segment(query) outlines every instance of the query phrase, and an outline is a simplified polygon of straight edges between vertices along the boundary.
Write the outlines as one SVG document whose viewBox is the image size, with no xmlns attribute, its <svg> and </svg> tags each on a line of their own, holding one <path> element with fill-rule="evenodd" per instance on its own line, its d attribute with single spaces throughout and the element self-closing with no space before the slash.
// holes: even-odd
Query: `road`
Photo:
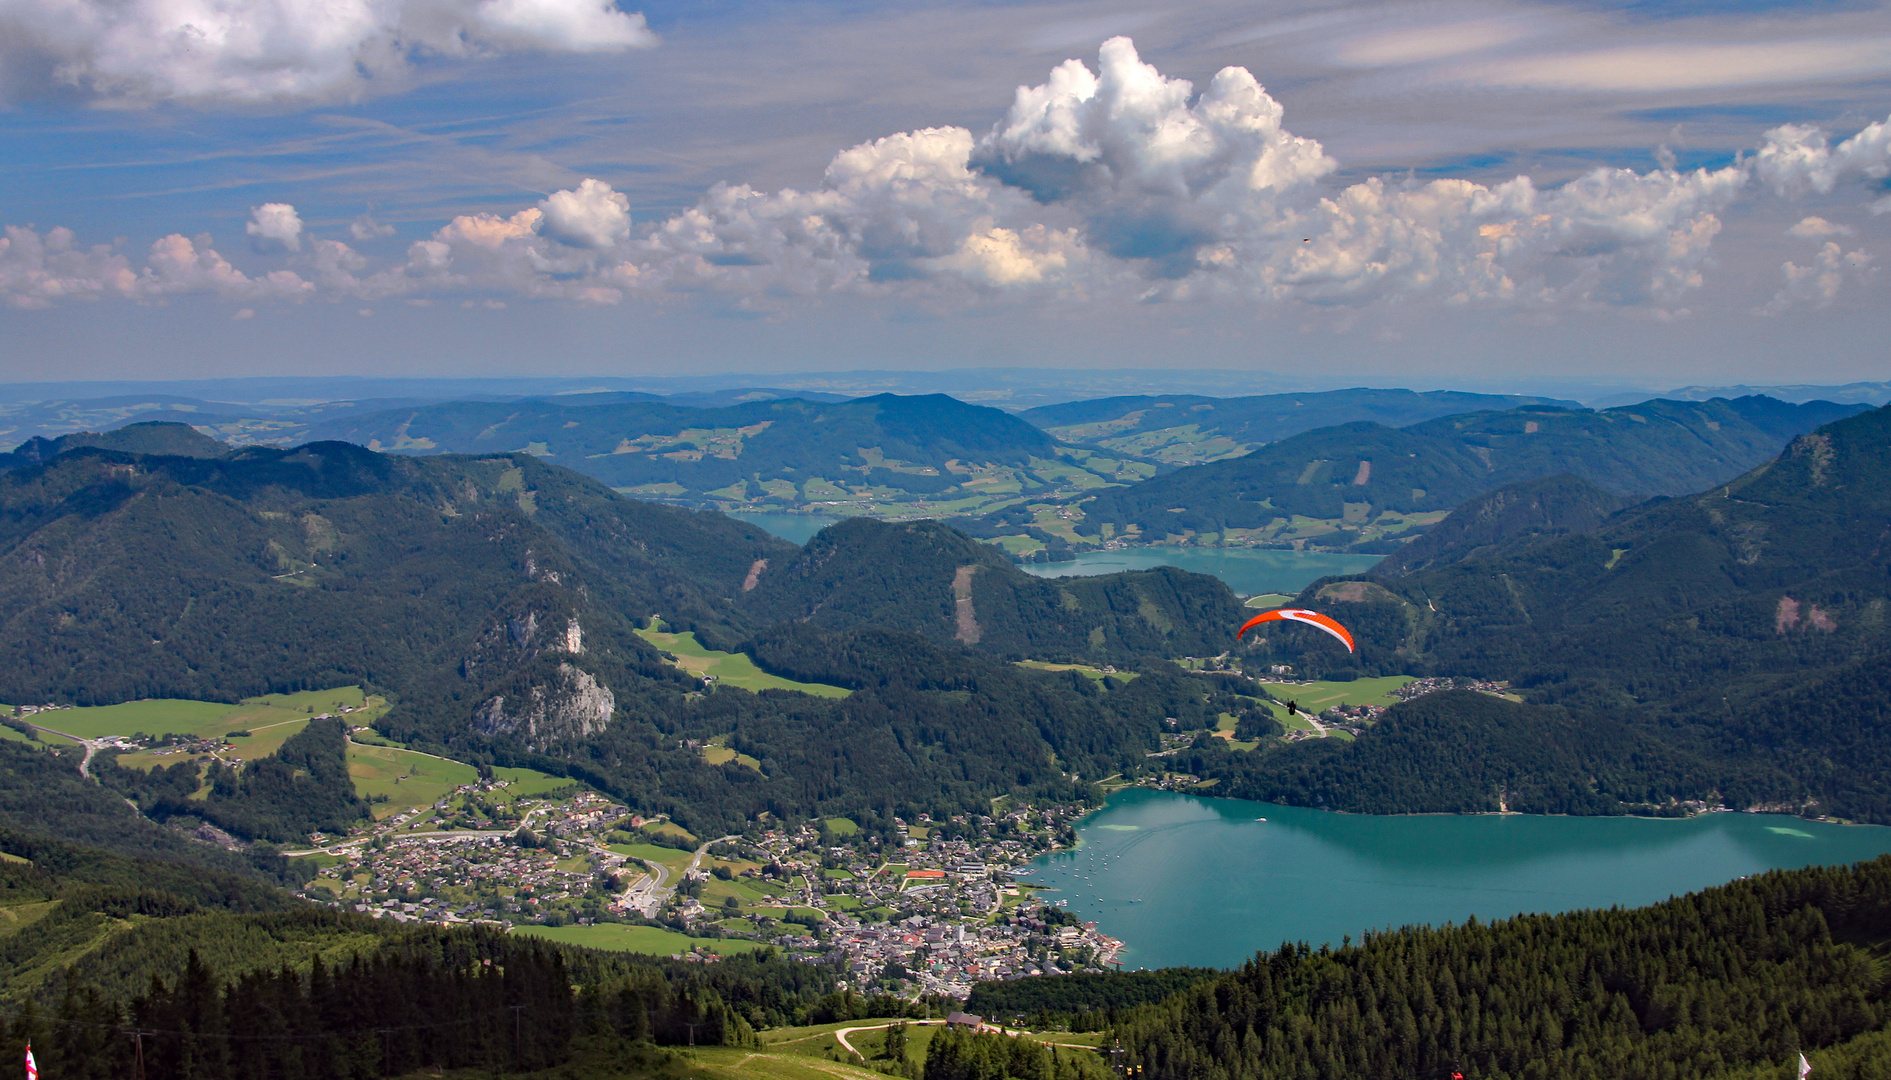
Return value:
<svg viewBox="0 0 1891 1080">
<path fill-rule="evenodd" d="M 35 730 L 58 736 L 83 745 L 85 752 L 79 770 L 83 776 L 90 778 L 89 764 L 102 744 L 100 740 L 89 740 L 61 731 L 26 721 L 20 721 Z"/>
<path fill-rule="evenodd" d="M 865 1057 L 848 1039 L 849 1035 L 861 1031 L 886 1029 L 900 1022 L 910 1026 L 943 1025 L 946 1021 L 939 1019 L 927 1020 L 898 1020 L 875 1024 L 854 1026 L 840 1029 L 834 1032 L 837 1042 L 847 1051 L 863 1058 Z M 1086 1044 L 1052 1042 L 1039 1038 L 1045 1045 L 1069 1048 L 1085 1049 L 1096 1051 L 1098 1047 Z M 1038 1037 L 1030 1032 L 1005 1028 L 1000 1025 L 990 1025 L 1003 1034 L 1014 1037 L 1025 1036 Z"/>
<path fill-rule="evenodd" d="M 656 861 L 643 859 L 655 877 L 647 875 L 630 884 L 622 895 L 622 902 L 634 908 L 647 917 L 653 917 L 665 901 L 674 895 L 675 889 L 665 887 L 669 879 L 669 869 Z M 708 849 L 715 844 L 741 839 L 739 835 L 729 835 L 706 841 L 697 848 L 682 874 L 684 879 L 697 870 Z"/>
</svg>

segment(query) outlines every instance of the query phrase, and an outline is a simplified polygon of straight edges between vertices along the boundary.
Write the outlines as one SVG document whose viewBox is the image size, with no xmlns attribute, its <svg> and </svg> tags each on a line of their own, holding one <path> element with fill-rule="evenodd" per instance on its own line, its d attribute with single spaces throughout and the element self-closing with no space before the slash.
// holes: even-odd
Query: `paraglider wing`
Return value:
<svg viewBox="0 0 1891 1080">
<path fill-rule="evenodd" d="M 1351 652 L 1355 651 L 1354 641 L 1350 632 L 1334 619 L 1313 610 L 1284 608 L 1260 613 L 1243 624 L 1237 632 L 1238 640 L 1250 629 L 1259 624 L 1272 621 L 1292 621 L 1316 627 L 1335 637 Z"/>
</svg>

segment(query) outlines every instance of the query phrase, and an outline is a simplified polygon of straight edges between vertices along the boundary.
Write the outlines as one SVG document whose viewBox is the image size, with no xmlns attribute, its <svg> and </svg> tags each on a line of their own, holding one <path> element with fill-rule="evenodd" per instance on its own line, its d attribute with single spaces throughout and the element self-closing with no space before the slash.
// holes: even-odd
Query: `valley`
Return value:
<svg viewBox="0 0 1891 1080">
<path fill-rule="evenodd" d="M 1720 449 L 1787 440 L 1775 457 L 1713 486 L 1636 503 L 1578 473 L 1538 474 L 1599 457 L 1556 449 L 1653 421 L 1540 407 L 1389 429 L 1361 423 L 1347 437 L 1448 462 L 1467 431 L 1489 443 L 1448 511 L 1369 502 L 1411 478 L 1366 456 L 1340 470 L 1319 427 L 1244 456 L 1081 492 L 1010 534 L 1004 514 L 939 521 L 848 516 L 794 543 L 717 512 L 638 499 L 560 465 L 550 442 L 529 452 L 388 454 L 341 442 L 228 450 L 188 428 L 147 428 L 26 446 L 0 478 L 0 598 L 9 600 L 0 753 L 0 844 L 29 875 L 130 859 L 201 868 L 188 915 L 146 915 L 183 902 L 24 884 L 0 945 L 24 958 L 0 996 L 43 999 L 141 934 L 187 933 L 183 919 L 319 917 L 336 929 L 259 929 L 237 953 L 297 964 L 403 952 L 431 935 L 591 973 L 657 963 L 641 984 L 658 997 L 749 970 L 774 1004 L 738 1013 L 695 1004 L 657 1043 L 738 1045 L 795 1031 L 835 1066 L 909 1070 L 878 1034 L 1022 982 L 1039 985 L 1036 1030 L 1144 1030 L 1050 1002 L 1139 964 L 1230 967 L 1282 937 L 1332 941 L 1402 918 L 1432 925 L 1650 901 L 1740 877 L 1883 854 L 1883 810 L 1881 752 L 1865 728 L 1881 650 L 1882 567 L 1845 522 L 1880 513 L 1879 466 L 1891 453 L 1881 412 L 1844 416 L 1794 436 L 1818 411 L 1710 401 L 1672 426 L 1719 414 Z M 1192 470 L 1235 466 L 1293 480 L 1259 507 L 1341 498 L 1339 522 L 1295 511 L 1207 533 L 1170 532 L 1159 558 L 1112 539 L 1080 553 L 1087 523 L 1136 492 L 1209 490 Z M 1317 607 L 1351 628 L 1357 651 L 1285 622 L 1230 640 L 1254 604 Z M 1663 474 L 1665 435 L 1643 441 L 1647 485 L 1723 475 L 1730 460 Z M 1546 439 L 1513 451 L 1491 434 L 1520 421 Z M 701 460 L 749 448 L 704 436 Z M 959 1034 L 912 1043 L 955 1055 Z"/>
</svg>

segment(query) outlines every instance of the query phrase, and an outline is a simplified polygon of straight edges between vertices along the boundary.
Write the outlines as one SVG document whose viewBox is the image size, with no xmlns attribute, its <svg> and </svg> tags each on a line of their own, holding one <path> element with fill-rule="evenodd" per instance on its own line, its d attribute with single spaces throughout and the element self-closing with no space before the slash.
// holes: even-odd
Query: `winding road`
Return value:
<svg viewBox="0 0 1891 1080">
<path fill-rule="evenodd" d="M 20 722 L 37 731 L 43 732 L 61 737 L 84 746 L 85 753 L 79 769 L 80 774 L 90 779 L 89 764 L 101 745 L 102 741 L 85 739 L 72 734 L 22 720 Z"/>
</svg>

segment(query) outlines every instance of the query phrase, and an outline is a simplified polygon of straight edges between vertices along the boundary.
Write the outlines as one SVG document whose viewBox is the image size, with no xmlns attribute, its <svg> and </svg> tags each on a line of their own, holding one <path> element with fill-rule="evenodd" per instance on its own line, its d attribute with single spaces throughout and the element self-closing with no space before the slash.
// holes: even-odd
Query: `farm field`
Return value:
<svg viewBox="0 0 1891 1080">
<path fill-rule="evenodd" d="M 347 750 L 349 769 L 357 794 L 367 798 L 382 794 L 388 801 L 374 805 L 374 815 L 378 821 L 410 809 L 430 805 L 454 793 L 457 787 L 478 781 L 478 772 L 473 766 L 391 746 L 351 743 Z M 494 767 L 493 772 L 497 778 L 509 781 L 504 798 L 534 797 L 572 785 L 570 780 L 523 768 Z"/>
<path fill-rule="evenodd" d="M 360 687 L 351 686 L 288 694 L 273 694 L 246 699 L 236 704 L 175 699 L 148 699 L 107 706 L 60 709 L 24 719 L 81 738 L 93 739 L 114 736 L 181 734 L 207 739 L 231 738 L 235 732 L 250 732 L 248 736 L 236 735 L 232 740 L 238 755 L 249 761 L 275 752 L 285 741 L 302 730 L 311 716 L 349 709 L 346 719 L 353 724 L 371 724 L 387 708 L 384 699 L 364 694 Z M 145 769 L 184 760 L 173 754 L 129 753 L 118 756 L 121 765 Z M 41 734 L 47 742 L 59 742 L 58 737 Z"/>
<path fill-rule="evenodd" d="M 1216 729 L 1218 736 L 1227 740 L 1233 748 L 1241 750 L 1252 750 L 1259 745 L 1258 741 L 1241 741 L 1235 739 L 1234 732 L 1238 724 L 1238 719 L 1233 715 L 1225 712 L 1220 714 Z M 1285 710 L 1276 710 L 1276 716 L 1280 712 Z"/>
<path fill-rule="evenodd" d="M 1249 597 L 1244 603 L 1243 607 L 1259 609 L 1274 609 L 1290 603 L 1294 597 L 1279 593 L 1266 593 Z"/>
<path fill-rule="evenodd" d="M 756 692 L 767 689 L 789 690 L 824 697 L 846 697 L 852 692 L 841 687 L 788 680 L 761 671 L 746 655 L 709 650 L 698 642 L 693 632 L 673 633 L 647 628 L 636 631 L 640 637 L 674 656 L 677 667 L 698 676 L 713 676 L 718 683 Z"/>
<path fill-rule="evenodd" d="M 1263 682 L 1263 687 L 1273 696 L 1283 701 L 1295 700 L 1303 710 L 1318 712 L 1335 705 L 1368 705 L 1389 706 L 1397 702 L 1390 692 L 1413 681 L 1412 676 L 1386 676 L 1360 679 L 1350 682 L 1329 682 L 1295 683 Z"/>
<path fill-rule="evenodd" d="M 770 947 L 762 943 L 744 940 L 692 938 L 680 933 L 649 926 L 603 923 L 586 926 L 569 925 L 557 927 L 522 925 L 515 928 L 514 933 L 536 936 L 564 944 L 596 949 L 657 955 L 670 955 L 704 947 L 721 955 L 731 955 Z"/>
</svg>

